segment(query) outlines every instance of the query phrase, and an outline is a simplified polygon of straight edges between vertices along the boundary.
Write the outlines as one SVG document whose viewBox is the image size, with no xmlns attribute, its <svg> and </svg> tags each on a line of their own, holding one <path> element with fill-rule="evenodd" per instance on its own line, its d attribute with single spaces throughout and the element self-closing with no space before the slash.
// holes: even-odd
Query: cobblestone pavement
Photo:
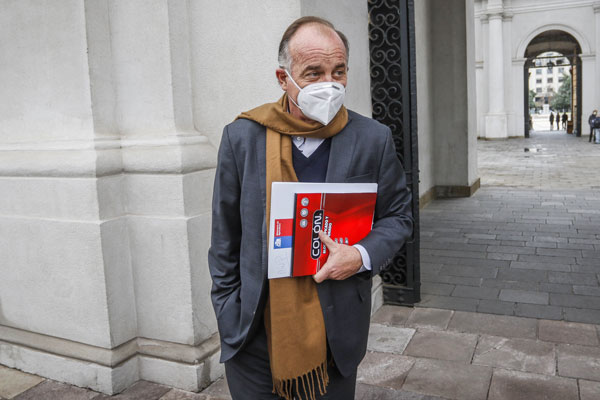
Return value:
<svg viewBox="0 0 600 400">
<path fill-rule="evenodd" d="M 419 306 L 491 313 L 583 322 L 600 323 L 600 190 L 545 191 L 517 188 L 482 187 L 473 197 L 466 199 L 435 200 L 421 212 L 421 260 L 422 300 Z"/>
<path fill-rule="evenodd" d="M 421 211 L 421 258 L 422 300 L 419 306 L 581 322 L 600 323 L 600 145 L 589 144 L 586 138 L 577 138 L 559 131 L 532 133 L 532 138 L 479 142 L 479 158 L 482 187 L 472 198 L 435 200 Z M 542 150 L 525 152 L 524 148 Z"/>
<path fill-rule="evenodd" d="M 583 400 L 600 398 L 600 368 L 599 325 L 594 325 L 436 309 L 411 308 L 384 306 L 372 319 L 368 353 L 358 370 L 358 399 L 436 399 L 440 398 L 465 399 L 513 400 L 558 399 L 562 400 L 579 399 Z"/>
<path fill-rule="evenodd" d="M 438 309 L 384 306 L 372 318 L 367 355 L 359 367 L 356 400 L 396 400 L 473 399 L 506 400 L 523 399 L 590 400 L 600 398 L 600 326 L 596 325 Z M 0 396 L 14 400 L 99 400 L 112 398 L 122 400 L 231 400 L 224 379 L 219 380 L 201 393 L 188 392 L 144 381 L 140 381 L 122 393 L 112 397 L 0 367 Z"/>
<path fill-rule="evenodd" d="M 547 131 L 537 132 L 533 131 L 528 139 L 493 140 L 489 141 L 482 140 L 478 141 L 478 167 L 482 185 L 527 187 L 541 189 L 562 189 L 569 188 L 600 189 L 600 144 L 589 144 L 587 132 L 583 137 L 575 137 L 562 131 Z"/>
</svg>

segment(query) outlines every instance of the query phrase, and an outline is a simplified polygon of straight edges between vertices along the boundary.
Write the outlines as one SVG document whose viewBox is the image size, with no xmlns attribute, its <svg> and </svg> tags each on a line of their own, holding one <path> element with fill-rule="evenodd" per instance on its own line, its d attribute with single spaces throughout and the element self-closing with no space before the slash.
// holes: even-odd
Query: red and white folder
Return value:
<svg viewBox="0 0 600 400">
<path fill-rule="evenodd" d="M 377 194 L 377 183 L 320 183 L 274 182 L 272 186 L 271 199 L 271 217 L 269 233 L 268 264 L 268 279 L 284 277 L 313 275 L 324 265 L 328 257 L 328 249 L 318 238 L 318 233 L 322 230 L 331 237 L 334 241 L 348 245 L 353 245 L 362 239 L 371 231 Z"/>
</svg>

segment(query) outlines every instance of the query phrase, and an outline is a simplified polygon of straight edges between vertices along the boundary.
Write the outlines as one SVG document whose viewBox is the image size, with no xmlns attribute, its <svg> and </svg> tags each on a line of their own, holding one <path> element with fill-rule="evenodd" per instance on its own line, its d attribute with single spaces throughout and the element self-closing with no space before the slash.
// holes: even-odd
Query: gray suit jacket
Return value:
<svg viewBox="0 0 600 400">
<path fill-rule="evenodd" d="M 212 299 L 217 319 L 221 342 L 221 361 L 225 362 L 234 356 L 253 335 L 261 320 L 268 289 L 267 278 L 267 241 L 265 216 L 266 202 L 265 161 L 266 131 L 264 127 L 249 120 L 239 119 L 225 127 L 220 146 L 214 187 L 211 247 L 209 251 L 209 268 L 213 280 Z M 371 277 L 387 265 L 395 254 L 412 234 L 411 195 L 407 188 L 404 171 L 397 157 L 389 128 L 371 119 L 349 111 L 349 121 L 345 128 L 332 138 L 326 182 L 378 182 L 378 190 L 374 226 L 371 233 L 359 243 L 368 251 L 373 269 L 340 281 L 329 280 L 317 285 L 318 292 L 326 326 L 328 343 L 338 369 L 345 376 L 351 374 L 361 361 L 366 351 L 371 307 Z"/>
</svg>

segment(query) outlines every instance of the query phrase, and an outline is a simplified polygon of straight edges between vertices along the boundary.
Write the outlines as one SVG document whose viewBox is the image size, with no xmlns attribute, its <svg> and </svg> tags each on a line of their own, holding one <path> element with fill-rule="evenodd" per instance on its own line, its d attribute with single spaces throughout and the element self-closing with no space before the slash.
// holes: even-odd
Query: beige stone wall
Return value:
<svg viewBox="0 0 600 400">
<path fill-rule="evenodd" d="M 475 71 L 474 65 L 475 51 L 473 20 L 468 17 L 473 15 L 473 2 L 461 0 L 428 0 L 415 2 L 415 25 L 418 126 L 420 182 L 419 195 L 464 195 L 477 180 L 476 118 L 475 111 L 476 102 Z"/>
<path fill-rule="evenodd" d="M 222 374 L 214 315 L 210 301 L 210 279 L 206 260 L 210 239 L 210 208 L 216 153 L 223 127 L 242 111 L 282 96 L 275 78 L 278 42 L 286 26 L 301 15 L 316 14 L 329 18 L 349 35 L 352 47 L 351 80 L 347 105 L 366 115 L 370 113 L 366 3 L 348 0 L 346 6 L 358 11 L 338 13 L 333 6 L 310 1 L 230 1 L 226 2 L 173 0 L 61 0 L 52 2 L 0 0 L 0 188 L 0 328 L 0 364 L 108 393 L 119 392 L 140 378 L 191 390 L 198 390 Z"/>
</svg>

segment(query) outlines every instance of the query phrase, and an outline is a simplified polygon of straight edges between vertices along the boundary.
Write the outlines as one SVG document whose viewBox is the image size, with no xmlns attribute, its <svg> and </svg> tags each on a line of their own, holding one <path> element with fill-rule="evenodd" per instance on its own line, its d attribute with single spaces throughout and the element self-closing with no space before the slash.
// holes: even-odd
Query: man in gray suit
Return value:
<svg viewBox="0 0 600 400">
<path fill-rule="evenodd" d="M 348 41 L 330 22 L 314 17 L 304 17 L 294 22 L 284 33 L 280 46 L 277 79 L 285 94 L 277 103 L 271 103 L 241 115 L 237 120 L 225 127 L 221 141 L 214 187 L 212 233 L 209 263 L 213 284 L 212 295 L 221 341 L 221 359 L 225 366 L 230 391 L 234 399 L 353 399 L 357 367 L 366 352 L 371 306 L 371 277 L 382 270 L 412 234 L 411 195 L 407 188 L 403 169 L 396 155 L 390 129 L 371 119 L 345 109 L 342 105 L 347 79 Z M 296 323 L 298 330 L 313 320 L 323 320 L 326 357 L 326 372 L 316 366 L 309 372 L 284 378 L 282 385 L 274 364 L 276 347 L 272 309 L 295 295 L 277 289 L 278 280 L 267 281 L 267 218 L 269 210 L 270 182 L 279 180 L 322 182 L 378 182 L 377 202 L 372 232 L 353 247 L 336 243 L 321 233 L 320 238 L 330 251 L 329 260 L 310 282 L 289 278 L 292 285 L 304 281 L 298 293 L 308 293 L 313 287 L 319 312 L 310 314 L 311 320 Z M 287 360 L 291 366 L 304 362 L 304 354 L 291 351 Z M 301 311 L 306 302 L 298 300 L 294 307 Z M 297 348 L 304 348 L 304 343 L 299 338 Z"/>
</svg>

